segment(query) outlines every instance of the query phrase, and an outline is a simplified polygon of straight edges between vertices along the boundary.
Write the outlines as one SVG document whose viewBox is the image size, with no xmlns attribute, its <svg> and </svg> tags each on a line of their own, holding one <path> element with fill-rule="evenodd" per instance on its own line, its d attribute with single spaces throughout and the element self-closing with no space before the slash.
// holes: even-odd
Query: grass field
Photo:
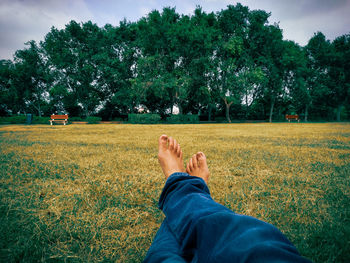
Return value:
<svg viewBox="0 0 350 263">
<path fill-rule="evenodd" d="M 164 133 L 177 138 L 183 150 L 186 163 L 190 156 L 200 150 L 207 155 L 211 177 L 209 185 L 213 198 L 238 213 L 251 215 L 275 225 L 294 243 L 302 255 L 316 262 L 350 262 L 350 123 L 308 124 L 287 123 L 283 124 L 230 124 L 180 125 L 83 125 L 53 126 L 43 125 L 25 126 L 18 125 L 0 126 L 0 184 L 0 234 L 0 262 L 139 262 L 143 259 L 164 216 L 157 208 L 158 198 L 165 182 L 157 161 L 157 138 Z"/>
</svg>

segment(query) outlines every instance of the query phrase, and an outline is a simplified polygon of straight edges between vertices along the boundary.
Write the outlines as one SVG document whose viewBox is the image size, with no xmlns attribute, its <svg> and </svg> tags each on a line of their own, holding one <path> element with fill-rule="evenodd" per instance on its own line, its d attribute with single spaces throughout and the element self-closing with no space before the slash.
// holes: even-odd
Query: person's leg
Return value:
<svg viewBox="0 0 350 263">
<path fill-rule="evenodd" d="M 211 197 L 206 183 L 210 177 L 204 153 L 199 153 L 192 157 L 187 167 L 187 173 L 183 172 L 182 153 L 178 144 L 166 136 L 161 136 L 159 143 L 159 161 L 165 176 L 167 180 L 159 200 L 159 206 L 166 216 L 166 231 L 162 231 L 160 236 L 164 238 L 155 239 L 159 246 L 163 244 L 158 240 L 166 240 L 165 236 L 171 234 L 178 245 L 178 250 L 172 250 L 188 261 L 197 262 L 308 262 L 302 258 L 294 247 L 279 230 L 271 225 L 251 217 L 236 214 L 230 210 L 214 201 Z M 150 251 L 154 245 L 152 244 Z"/>
<path fill-rule="evenodd" d="M 187 257 L 181 252 L 180 246 L 175 237 L 169 228 L 168 223 L 166 218 L 163 222 L 154 239 L 151 246 L 148 251 L 144 262 L 186 262 L 183 257 Z M 159 138 L 158 145 L 159 150 L 158 155 L 159 162 L 166 179 L 172 174 L 178 172 L 185 172 L 182 156 L 182 152 L 179 144 L 173 138 L 163 135 Z"/>
<path fill-rule="evenodd" d="M 192 255 L 192 262 L 306 262 L 307 260 L 301 257 L 295 248 L 279 230 L 273 226 L 269 224 L 252 217 L 237 214 L 217 203 L 211 198 L 207 183 L 209 179 L 209 170 L 207 164 L 205 155 L 202 153 L 196 153 L 190 160 L 187 166 L 187 173 L 174 173 L 168 178 L 160 198 L 159 205 L 166 216 L 169 228 L 174 235 L 180 246 L 182 253 L 188 255 Z"/>
<path fill-rule="evenodd" d="M 168 263 L 174 262 L 183 263 L 187 262 L 183 258 L 182 252 L 178 243 L 174 236 L 171 232 L 169 228 L 165 219 L 163 222 L 154 239 L 151 246 L 148 251 L 144 262 L 157 263 L 170 262 Z"/>
<path fill-rule="evenodd" d="M 252 217 L 237 214 L 223 206 L 215 202 L 211 197 L 206 183 L 209 178 L 209 171 L 207 165 L 206 158 L 203 153 L 198 153 L 192 157 L 187 166 L 187 172 L 190 174 L 182 173 L 175 173 L 170 176 L 167 181 L 160 198 L 159 204 L 166 216 L 169 228 L 174 235 L 180 245 L 180 251 L 188 256 L 192 255 L 192 262 L 309 262 L 300 256 L 295 248 L 279 230 L 273 226 L 269 224 Z"/>
</svg>

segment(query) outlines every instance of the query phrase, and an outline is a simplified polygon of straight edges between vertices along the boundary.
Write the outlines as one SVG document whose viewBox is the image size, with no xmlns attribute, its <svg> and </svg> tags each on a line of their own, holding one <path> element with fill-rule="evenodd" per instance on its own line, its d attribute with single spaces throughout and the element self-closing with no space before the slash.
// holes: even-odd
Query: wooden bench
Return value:
<svg viewBox="0 0 350 263">
<path fill-rule="evenodd" d="M 53 125 L 53 122 L 62 122 L 65 126 L 68 122 L 68 115 L 51 115 L 51 119 L 48 121 L 50 121 L 50 125 Z"/>
<path fill-rule="evenodd" d="M 286 116 L 286 121 L 287 119 L 289 123 L 291 120 L 295 120 L 299 122 L 300 120 L 299 121 L 299 116 L 297 115 L 286 115 L 285 118 Z"/>
</svg>

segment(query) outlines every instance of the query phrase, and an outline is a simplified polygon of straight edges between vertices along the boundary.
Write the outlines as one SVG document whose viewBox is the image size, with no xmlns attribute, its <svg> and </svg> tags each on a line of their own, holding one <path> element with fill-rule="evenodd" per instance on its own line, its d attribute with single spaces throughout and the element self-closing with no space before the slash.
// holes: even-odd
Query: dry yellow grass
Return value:
<svg viewBox="0 0 350 263">
<path fill-rule="evenodd" d="M 33 126 L 13 125 L 0 127 L 1 137 L 1 231 L 5 233 L 1 246 L 1 259 L 11 262 L 18 260 L 31 261 L 110 262 L 137 262 L 142 260 L 163 218 L 162 214 L 157 208 L 157 200 L 165 182 L 157 161 L 157 139 L 162 134 L 173 136 L 180 142 L 186 161 L 197 151 L 203 151 L 207 156 L 211 177 L 209 185 L 214 199 L 239 213 L 251 215 L 276 225 L 293 241 L 302 254 L 318 262 L 342 262 L 349 259 L 349 224 L 350 124 L 307 124 L 287 123 L 283 124 L 230 124 L 180 125 L 81 125 L 56 126 L 38 125 Z"/>
</svg>

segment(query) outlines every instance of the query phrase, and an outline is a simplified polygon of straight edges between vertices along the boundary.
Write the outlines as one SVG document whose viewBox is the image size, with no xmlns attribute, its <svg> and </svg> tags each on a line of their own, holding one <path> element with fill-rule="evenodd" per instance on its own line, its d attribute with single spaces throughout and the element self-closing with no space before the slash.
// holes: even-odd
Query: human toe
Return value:
<svg viewBox="0 0 350 263">
<path fill-rule="evenodd" d="M 199 151 L 196 155 L 196 159 L 200 167 L 201 166 L 206 164 L 206 157 L 204 153 L 200 152 Z"/>
<path fill-rule="evenodd" d="M 158 142 L 159 144 L 159 148 L 163 150 L 166 150 L 167 146 L 168 136 L 166 135 L 161 135 L 159 138 Z"/>
<path fill-rule="evenodd" d="M 198 167 L 198 163 L 196 154 L 194 154 L 191 159 L 193 164 L 193 168 L 197 168 Z"/>
<path fill-rule="evenodd" d="M 186 171 L 189 175 L 192 171 L 191 170 L 190 163 L 188 162 L 186 167 Z"/>
<path fill-rule="evenodd" d="M 178 151 L 180 148 L 180 147 L 176 140 L 174 138 L 174 149 L 173 150 L 177 156 Z"/>
<path fill-rule="evenodd" d="M 194 168 L 193 163 L 192 157 L 191 157 L 188 163 L 189 165 L 190 170 L 193 171 Z"/>
<path fill-rule="evenodd" d="M 177 148 L 176 153 L 178 157 L 181 157 L 182 153 L 182 151 L 179 143 L 177 146 Z"/>
<path fill-rule="evenodd" d="M 174 145 L 175 147 L 174 141 L 175 140 L 171 137 L 168 137 L 169 147 L 170 150 L 174 150 Z"/>
</svg>

